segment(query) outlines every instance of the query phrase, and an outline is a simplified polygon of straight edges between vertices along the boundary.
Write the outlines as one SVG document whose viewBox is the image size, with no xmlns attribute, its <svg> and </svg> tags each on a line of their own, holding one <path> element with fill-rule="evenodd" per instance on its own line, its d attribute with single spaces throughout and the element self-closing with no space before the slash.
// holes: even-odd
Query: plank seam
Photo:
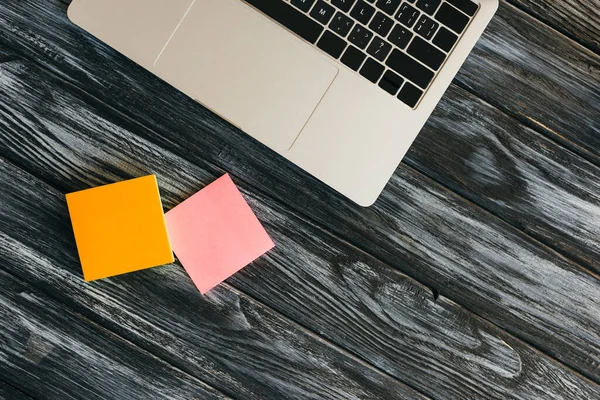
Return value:
<svg viewBox="0 0 600 400">
<path fill-rule="evenodd" d="M 0 377 L 0 382 L 1 382 L 12 388 L 17 391 L 34 400 L 38 400 L 39 399 L 35 397 L 31 394 L 27 392 L 21 388 L 17 387 L 13 384 Z"/>
<path fill-rule="evenodd" d="M 508 108 L 501 105 L 501 103 L 494 101 L 489 97 L 484 97 L 484 95 L 476 91 L 470 86 L 459 80 L 457 75 L 452 84 L 466 91 L 479 99 L 486 104 L 496 109 L 502 114 L 512 119 L 529 128 L 540 135 L 558 145 L 558 146 L 571 152 L 575 155 L 599 168 L 600 166 L 600 158 L 585 148 L 570 140 L 565 139 L 559 140 L 558 136 L 552 133 L 550 129 L 545 129 L 538 124 L 533 123 L 533 121 L 519 113 L 513 112 Z"/>
<path fill-rule="evenodd" d="M 521 11 L 539 22 L 544 25 L 568 39 L 595 54 L 600 56 L 600 49 L 597 49 L 588 45 L 586 41 L 582 40 L 566 31 L 554 25 L 549 21 L 536 14 L 532 11 L 521 5 L 513 0 L 502 0 L 507 4 Z"/>
</svg>

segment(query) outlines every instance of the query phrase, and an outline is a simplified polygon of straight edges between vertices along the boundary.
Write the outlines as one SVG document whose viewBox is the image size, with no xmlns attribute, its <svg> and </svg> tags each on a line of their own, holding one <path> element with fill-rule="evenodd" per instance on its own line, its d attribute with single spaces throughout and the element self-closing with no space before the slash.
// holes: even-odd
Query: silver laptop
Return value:
<svg viewBox="0 0 600 400">
<path fill-rule="evenodd" d="M 69 18 L 78 25 L 336 190 L 362 206 L 371 205 L 377 198 L 497 9 L 497 0 L 73 0 L 68 12 Z"/>
</svg>

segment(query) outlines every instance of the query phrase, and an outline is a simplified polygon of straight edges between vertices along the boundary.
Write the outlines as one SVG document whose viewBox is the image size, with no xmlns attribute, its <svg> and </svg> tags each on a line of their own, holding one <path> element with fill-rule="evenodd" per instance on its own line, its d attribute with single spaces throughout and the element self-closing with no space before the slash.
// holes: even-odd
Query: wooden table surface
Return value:
<svg viewBox="0 0 600 400">
<path fill-rule="evenodd" d="M 2 0 L 0 12 L 0 398 L 235 399 L 600 399 L 600 0 L 502 0 L 497 14 L 376 204 L 368 209 L 356 206 L 133 63 L 72 25 L 66 17 L 67 0 Z M 278 247 L 205 296 L 199 294 L 178 263 L 91 283 L 84 283 L 63 194 L 150 173 L 157 175 L 166 211 L 225 172 L 229 171 Z"/>
</svg>

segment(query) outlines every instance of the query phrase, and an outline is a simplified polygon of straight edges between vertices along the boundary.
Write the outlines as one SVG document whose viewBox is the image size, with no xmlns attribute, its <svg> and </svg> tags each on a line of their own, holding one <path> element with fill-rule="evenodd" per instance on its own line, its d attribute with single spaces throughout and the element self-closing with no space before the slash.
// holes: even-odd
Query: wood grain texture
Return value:
<svg viewBox="0 0 600 400">
<path fill-rule="evenodd" d="M 29 400 L 34 399 L 26 394 L 20 391 L 14 387 L 6 383 L 7 382 L 0 381 L 0 400 Z"/>
<path fill-rule="evenodd" d="M 594 162 L 600 166 L 600 60 L 600 56 L 577 44 L 523 12 L 501 1 L 500 8 L 456 78 L 456 82 L 502 110 L 518 118 L 523 122 Z"/>
<path fill-rule="evenodd" d="M 600 54 L 600 0 L 507 0 L 522 9 L 566 35 L 597 53 Z"/>
<path fill-rule="evenodd" d="M 247 197 L 277 244 L 275 251 L 230 281 L 237 287 L 387 372 L 435 398 L 505 398 L 510 387 L 509 398 L 538 398 L 548 391 L 556 398 L 599 396 L 598 386 L 581 378 L 522 342 L 442 297 L 436 300 L 427 289 L 382 263 L 318 229 L 239 180 Z M 91 107 L 76 95 L 71 95 L 65 90 L 55 91 L 58 82 L 49 75 L 39 77 L 35 67 L 29 67 L 25 73 L 29 82 L 2 77 L 9 87 L 19 87 L 21 99 L 3 119 L 12 120 L 15 127 L 26 126 L 36 135 L 28 135 L 15 131 L 3 136 L 3 153 L 63 190 L 70 191 L 152 171 L 158 175 L 167 208 L 177 203 L 222 172 L 210 166 L 204 169 L 134 135 L 120 125 L 121 120 L 103 108 Z M 405 185 L 413 185 L 414 202 L 429 200 L 419 191 L 436 190 L 432 187 L 422 188 L 414 174 Z M 595 316 L 580 315 L 578 310 L 575 320 L 594 336 Z M 53 105 L 45 104 L 46 112 L 31 112 L 28 108 L 40 104 L 40 98 L 51 98 Z M 40 213 L 20 209 L 11 214 L 32 216 Z M 46 221 L 38 226 L 45 229 L 59 224 Z M 19 193 L 15 193 L 11 204 L 18 204 Z M 574 393 L 565 387 L 578 388 Z M 119 290 L 114 297 L 124 296 Z M 74 260 L 75 254 L 64 257 Z M 162 295 L 172 299 L 174 294 Z M 35 121 L 28 118 L 35 114 Z"/>
<path fill-rule="evenodd" d="M 405 157 L 404 162 L 440 182 L 534 237 L 566 254 L 596 272 L 600 272 L 600 168 L 550 140 L 519 123 L 478 98 L 457 88 L 451 88 Z"/>
<path fill-rule="evenodd" d="M 0 375 L 22 390 L 40 399 L 145 399 L 151 398 L 180 399 L 200 398 L 205 399 L 225 399 L 223 395 L 196 379 L 174 368 L 78 315 L 47 295 L 14 278 L 0 269 L 0 280 L 2 287 L 0 294 L 0 318 L 3 323 L 0 332 Z"/>
<path fill-rule="evenodd" d="M 249 191 L 263 190 L 319 221 L 340 235 L 448 294 L 498 324 L 528 340 L 597 379 L 598 342 L 597 305 L 594 300 L 598 282 L 582 273 L 580 280 L 577 267 L 516 233 L 483 213 L 470 210 L 471 205 L 462 201 L 404 168 L 390 186 L 394 193 L 372 210 L 358 210 L 305 176 L 254 144 L 190 101 L 174 93 L 109 50 L 80 35 L 45 4 L 11 1 L 0 14 L 9 29 L 0 34 L 1 40 L 95 96 L 85 98 L 101 116 L 83 115 L 75 118 L 113 133 L 115 124 L 174 151 L 215 174 L 222 168 L 235 169 L 237 175 L 252 185 Z M 61 123 L 50 124 L 49 135 L 31 139 L 33 144 L 24 145 L 20 142 L 31 129 L 36 129 L 36 113 L 30 110 L 45 111 L 47 104 L 57 105 L 52 90 L 33 88 L 38 105 L 31 108 L 26 116 L 7 114 L 6 124 L 19 132 L 6 147 L 22 150 L 26 154 L 11 156 L 44 178 L 64 186 L 63 180 L 73 178 L 73 184 L 82 186 L 109 181 L 126 173 L 134 175 L 145 169 L 143 160 L 129 167 L 130 158 L 117 153 L 109 155 L 108 162 L 89 156 L 91 151 L 75 130 L 64 136 Z M 30 14 L 38 17 L 35 27 L 20 20 L 5 10 L 31 6 Z M 44 153 L 42 160 L 36 159 L 36 151 L 49 143 L 62 151 L 72 145 L 74 150 L 63 154 Z M 590 289 L 592 295 L 562 303 L 562 299 L 570 297 L 568 291 Z M 558 338 L 551 337 L 563 314 L 570 314 Z M 464 235 L 469 247 L 466 251 L 460 248 L 462 228 L 476 228 Z M 115 144 L 118 148 L 140 145 L 134 137 Z M 428 243 L 431 236 L 437 236 L 439 220 L 446 229 L 437 241 Z M 20 54 L 7 52 L 4 60 L 19 60 Z M 56 87 L 79 93 L 64 82 Z M 429 216 L 426 210 L 433 202 L 436 212 Z M 26 75 L 30 66 L 17 64 Z M 101 139 L 100 146 L 108 146 L 111 140 Z M 486 276 L 477 277 L 482 264 Z M 158 150 L 152 159 L 159 160 L 162 151 Z M 562 278 L 571 284 L 561 289 Z M 311 188 L 310 194 L 300 189 L 305 185 Z M 370 234 L 384 237 L 365 240 Z M 44 170 L 48 161 L 56 167 Z M 411 212 L 397 211 L 408 205 Z M 410 226 L 409 232 L 401 236 L 405 226 Z M 518 299 L 522 292 L 528 293 L 529 297 Z M 115 109 L 107 108 L 101 101 L 113 105 Z M 561 347 L 570 340 L 576 341 L 567 347 Z M 80 169 L 80 162 L 86 162 L 86 169 Z M 542 275 L 549 264 L 549 276 Z M 501 266 L 499 271 L 491 271 L 497 264 Z M 520 14 L 509 10 L 509 16 Z M 439 216 L 449 211 L 447 218 Z M 345 221 L 355 217 L 359 221 Z M 582 335 L 586 340 L 577 342 Z"/>
<path fill-rule="evenodd" d="M 39 288 L 91 319 L 136 343 L 188 373 L 235 397 L 247 399 L 281 398 L 302 399 L 427 399 L 420 394 L 341 351 L 228 286 L 213 290 L 209 295 L 202 296 L 180 266 L 174 265 L 142 271 L 88 284 L 82 279 L 63 194 L 0 160 L 0 180 L 15 189 L 0 192 L 0 248 L 1 268 L 17 276 L 29 286 Z M 80 336 L 100 341 L 100 336 L 88 331 Z M 64 382 L 73 392 L 77 389 L 72 382 Z M 64 329 L 76 329 L 67 320 Z M 188 399 L 194 394 L 182 388 Z M 568 382 L 574 378 L 563 372 Z"/>
<path fill-rule="evenodd" d="M 598 351 L 598 323 L 595 315 L 570 314 L 571 305 L 578 303 L 576 309 L 596 311 L 597 277 L 588 276 L 575 265 L 530 240 L 519 233 L 426 180 L 416 184 L 422 178 L 402 166 L 376 206 L 366 210 L 359 209 L 242 135 L 195 103 L 101 45 L 81 46 L 83 60 L 78 71 L 66 67 L 71 82 L 76 77 L 87 92 L 93 91 L 95 97 L 84 100 L 97 107 L 92 111 L 67 110 L 67 119 L 84 117 L 83 126 L 94 130 L 111 128 L 115 123 L 197 164 L 213 170 L 227 169 L 259 190 L 264 191 L 306 214 L 339 235 L 430 286 L 489 320 L 532 343 L 590 377 L 599 380 L 596 362 Z M 11 156 L 27 164 L 27 154 L 44 145 L 36 139 L 28 146 L 21 144 L 23 134 L 17 134 L 11 139 L 5 138 L 6 145 L 13 148 Z M 39 97 L 53 99 L 56 88 L 70 89 L 66 83 L 61 84 L 44 75 L 39 81 L 52 81 L 55 86 L 42 90 L 26 115 L 42 111 Z M 88 77 L 93 69 L 87 61 L 105 59 L 98 68 L 114 72 L 97 72 L 111 81 L 93 82 Z M 64 159 L 56 165 L 70 164 L 68 142 L 78 139 L 64 139 L 54 150 Z M 29 77 L 12 78 L 17 88 L 6 98 L 11 99 L 23 91 L 34 90 L 22 85 Z M 532 278 L 539 276 L 546 277 L 532 293 Z M 99 115 L 112 114 L 110 125 L 95 117 L 94 113 Z M 36 173 L 51 179 L 45 166 L 38 166 Z M 23 68 L 23 75 L 34 74 L 25 66 L 17 62 L 13 68 Z M 496 249 L 495 237 L 501 238 L 498 251 L 492 258 L 489 249 Z M 102 181 L 94 176 L 84 176 L 89 185 Z M 106 99 L 116 110 L 97 103 L 98 98 Z M 438 211 L 432 215 L 427 200 L 437 204 Z M 568 330 L 559 318 L 569 314 Z M 569 276 L 571 287 L 562 285 L 563 276 Z M 572 293 L 585 293 L 582 299 L 572 299 Z M 107 162 L 111 163 L 115 156 L 107 153 Z M 124 146 L 133 139 L 126 139 L 118 145 Z M 129 114 L 142 121 L 138 123 L 129 118 Z M 459 225 L 462 230 L 444 229 Z M 19 56 L 7 53 L 7 60 Z M 101 169 L 100 159 L 95 167 Z M 555 326 L 561 334 L 554 334 Z"/>
</svg>

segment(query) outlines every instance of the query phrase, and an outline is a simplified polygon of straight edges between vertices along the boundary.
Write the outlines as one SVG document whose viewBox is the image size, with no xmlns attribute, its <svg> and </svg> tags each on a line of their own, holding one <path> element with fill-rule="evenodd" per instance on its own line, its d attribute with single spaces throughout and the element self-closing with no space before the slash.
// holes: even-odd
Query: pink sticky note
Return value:
<svg viewBox="0 0 600 400">
<path fill-rule="evenodd" d="M 171 243 L 174 252 L 201 293 L 205 293 L 235 273 L 272 248 L 274 244 L 231 179 L 229 175 L 224 175 L 168 212 L 165 216 Z"/>
</svg>

